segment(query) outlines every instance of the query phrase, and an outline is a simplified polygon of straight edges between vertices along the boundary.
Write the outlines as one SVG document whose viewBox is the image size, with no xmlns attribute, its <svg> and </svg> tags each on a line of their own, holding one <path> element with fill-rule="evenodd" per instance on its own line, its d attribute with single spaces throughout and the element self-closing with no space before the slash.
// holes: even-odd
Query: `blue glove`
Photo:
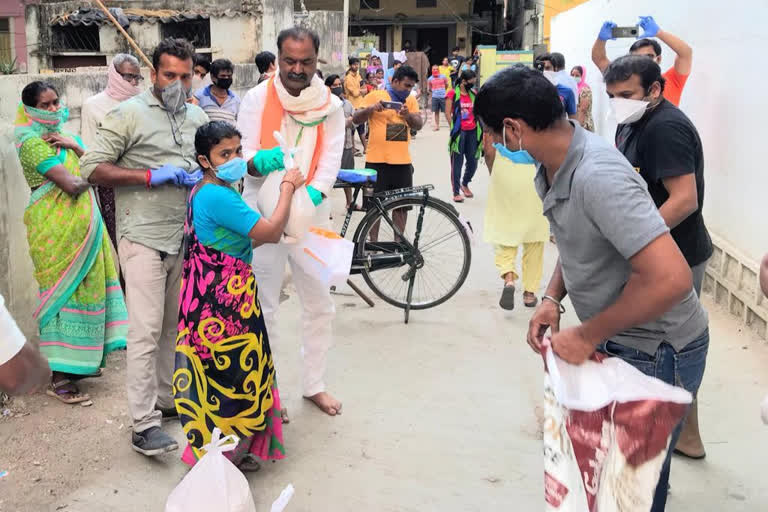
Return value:
<svg viewBox="0 0 768 512">
<path fill-rule="evenodd" d="M 254 156 L 252 160 L 255 168 L 262 176 L 266 176 L 272 172 L 284 169 L 284 154 L 282 149 L 279 145 L 271 149 L 263 149 L 258 151 Z"/>
<path fill-rule="evenodd" d="M 182 170 L 182 175 L 179 177 L 180 185 L 185 187 L 190 188 L 197 184 L 201 180 L 203 176 L 203 171 L 199 168 L 192 172 L 193 173 L 188 173 Z"/>
<path fill-rule="evenodd" d="M 316 207 L 323 201 L 323 197 L 322 193 L 310 185 L 307 185 L 306 188 L 311 200 Z"/>
<path fill-rule="evenodd" d="M 603 22 L 603 24 L 598 35 L 598 39 L 602 41 L 614 40 L 615 38 L 613 37 L 612 30 L 617 26 L 614 22 L 610 21 Z"/>
<path fill-rule="evenodd" d="M 645 31 L 642 35 L 638 35 L 638 38 L 645 38 L 654 37 L 659 33 L 660 29 L 659 25 L 657 24 L 652 16 L 640 16 L 639 26 Z"/>
<path fill-rule="evenodd" d="M 166 164 L 158 168 L 150 170 L 150 179 L 149 186 L 154 187 L 164 184 L 169 184 L 180 185 L 181 183 L 180 179 L 181 177 L 180 173 L 186 174 L 186 171 L 178 167 L 168 164 Z"/>
</svg>

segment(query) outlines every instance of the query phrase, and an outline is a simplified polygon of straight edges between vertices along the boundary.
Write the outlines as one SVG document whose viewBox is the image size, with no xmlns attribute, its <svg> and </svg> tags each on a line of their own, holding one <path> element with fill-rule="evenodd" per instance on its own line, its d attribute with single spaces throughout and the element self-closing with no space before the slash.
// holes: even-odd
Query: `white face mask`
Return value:
<svg viewBox="0 0 768 512">
<path fill-rule="evenodd" d="M 650 102 L 646 100 L 638 100 L 614 97 L 609 99 L 611 110 L 609 114 L 609 118 L 613 118 L 618 124 L 628 124 L 633 123 L 641 119 L 645 113 Z"/>
<path fill-rule="evenodd" d="M 557 72 L 553 71 L 543 71 L 543 75 L 554 85 L 557 85 Z"/>
</svg>

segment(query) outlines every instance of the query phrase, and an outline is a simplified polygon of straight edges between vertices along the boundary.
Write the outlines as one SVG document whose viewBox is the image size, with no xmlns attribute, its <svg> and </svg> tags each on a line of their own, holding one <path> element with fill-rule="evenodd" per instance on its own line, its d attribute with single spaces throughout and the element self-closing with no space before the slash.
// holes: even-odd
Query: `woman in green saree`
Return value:
<svg viewBox="0 0 768 512">
<path fill-rule="evenodd" d="M 52 381 L 47 393 L 65 403 L 90 405 L 90 397 L 80 391 L 75 381 L 85 377 L 98 375 L 108 352 L 125 347 L 128 324 L 127 311 L 112 256 L 112 248 L 92 189 L 80 175 L 79 160 L 85 150 L 78 136 L 64 135 L 61 130 L 68 117 L 68 109 L 60 104 L 58 92 L 51 83 L 35 81 L 29 84 L 23 90 L 15 124 L 15 136 L 17 151 L 32 196 L 24 216 L 31 257 L 40 291 L 40 303 L 34 314 L 39 324 L 41 353 L 46 357 L 53 372 Z"/>
</svg>

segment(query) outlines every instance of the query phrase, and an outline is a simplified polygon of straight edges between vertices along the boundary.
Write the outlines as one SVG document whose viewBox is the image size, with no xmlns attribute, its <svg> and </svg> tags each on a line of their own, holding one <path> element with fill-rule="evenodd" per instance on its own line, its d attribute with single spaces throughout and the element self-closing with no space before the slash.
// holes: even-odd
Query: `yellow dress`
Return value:
<svg viewBox="0 0 768 512">
<path fill-rule="evenodd" d="M 535 166 L 531 164 L 516 164 L 497 154 L 494 160 L 488 195 L 484 224 L 484 240 L 491 244 L 514 247 L 524 243 L 537 242 L 546 242 L 549 238 L 549 224 L 543 213 L 542 203 L 534 187 Z"/>
</svg>

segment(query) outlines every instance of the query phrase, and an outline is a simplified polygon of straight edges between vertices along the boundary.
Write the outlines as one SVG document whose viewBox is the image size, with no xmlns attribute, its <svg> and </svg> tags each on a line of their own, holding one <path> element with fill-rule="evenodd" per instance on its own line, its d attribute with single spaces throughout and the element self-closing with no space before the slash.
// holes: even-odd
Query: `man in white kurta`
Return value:
<svg viewBox="0 0 768 512">
<path fill-rule="evenodd" d="M 283 30 L 278 38 L 278 74 L 252 89 L 243 98 L 237 125 L 243 136 L 243 155 L 246 160 L 252 159 L 258 150 L 274 147 L 274 141 L 270 130 L 278 128 L 288 145 L 301 149 L 296 155 L 296 165 L 307 178 L 307 192 L 316 208 L 313 226 L 329 228 L 330 204 L 328 199 L 340 167 L 345 135 L 345 121 L 340 99 L 331 94 L 316 74 L 319 39 L 312 31 L 300 27 Z M 253 250 L 253 269 L 259 290 L 258 294 L 271 343 L 275 345 L 277 332 L 276 315 L 286 262 L 291 265 L 292 277 L 302 308 L 303 395 L 329 415 L 341 413 L 341 403 L 327 392 L 324 380 L 327 354 L 332 344 L 332 323 L 336 311 L 328 286 L 296 264 L 299 249 L 295 243 L 282 242 L 278 244 L 265 244 Z M 245 175 L 243 197 L 250 207 L 256 208 L 257 195 L 265 179 Z M 276 108 L 281 118 L 275 122 Z"/>
</svg>

